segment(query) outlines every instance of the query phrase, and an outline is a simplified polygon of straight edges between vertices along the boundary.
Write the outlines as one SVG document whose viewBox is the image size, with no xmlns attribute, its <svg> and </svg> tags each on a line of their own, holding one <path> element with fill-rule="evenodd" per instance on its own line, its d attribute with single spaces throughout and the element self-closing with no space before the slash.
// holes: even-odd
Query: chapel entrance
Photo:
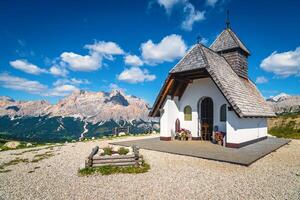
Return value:
<svg viewBox="0 0 300 200">
<path fill-rule="evenodd" d="M 199 123 L 200 121 L 200 127 L 199 127 L 201 131 L 201 138 L 205 140 L 211 140 L 211 138 L 213 130 L 213 100 L 209 97 L 205 97 L 201 102 L 201 103 L 198 109 L 198 116 L 200 116 Z"/>
</svg>

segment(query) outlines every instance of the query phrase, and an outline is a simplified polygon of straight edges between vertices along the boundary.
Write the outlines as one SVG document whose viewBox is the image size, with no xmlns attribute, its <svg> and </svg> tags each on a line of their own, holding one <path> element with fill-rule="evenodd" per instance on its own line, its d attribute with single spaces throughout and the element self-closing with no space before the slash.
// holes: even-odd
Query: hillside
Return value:
<svg viewBox="0 0 300 200">
<path fill-rule="evenodd" d="M 284 113 L 288 113 L 299 112 L 300 110 L 300 96 L 293 96 L 283 93 L 280 94 L 271 98 L 267 99 L 267 101 L 272 107 L 275 113 L 279 114 Z"/>
<path fill-rule="evenodd" d="M 94 137 L 112 134 L 115 127 L 129 127 L 130 133 L 137 134 L 159 129 L 158 123 L 155 120 L 148 118 L 149 106 L 144 100 L 130 95 L 126 95 L 123 91 L 114 90 L 110 93 L 104 92 L 97 92 L 77 91 L 73 93 L 65 98 L 60 100 L 56 105 L 43 100 L 37 101 L 17 101 L 8 97 L 0 97 L 0 138 L 31 141 L 50 142 L 70 140 L 76 140 L 83 135 L 86 137 Z"/>
<path fill-rule="evenodd" d="M 272 118 L 268 119 L 268 122 L 269 134 L 273 135 L 277 137 L 290 138 L 296 139 L 300 139 L 300 113 L 289 113 L 285 114 L 282 114 L 277 116 L 276 118 Z"/>
</svg>

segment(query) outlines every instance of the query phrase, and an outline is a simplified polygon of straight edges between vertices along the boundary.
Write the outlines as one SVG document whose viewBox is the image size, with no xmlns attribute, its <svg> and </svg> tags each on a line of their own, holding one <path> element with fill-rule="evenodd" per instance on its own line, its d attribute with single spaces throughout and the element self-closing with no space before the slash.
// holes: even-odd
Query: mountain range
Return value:
<svg viewBox="0 0 300 200">
<path fill-rule="evenodd" d="M 273 109 L 276 114 L 288 113 L 295 112 L 300 112 L 300 96 L 292 96 L 285 93 L 281 93 L 278 95 L 267 99 L 267 102 L 271 105 Z"/>
<path fill-rule="evenodd" d="M 129 127 L 129 132 L 135 134 L 147 132 L 154 130 L 158 130 L 159 126 L 156 120 L 148 117 L 149 110 L 149 106 L 143 99 L 130 95 L 126 95 L 123 91 L 117 90 L 113 90 L 110 92 L 90 92 L 79 90 L 74 92 L 70 95 L 62 99 L 57 104 L 52 104 L 44 100 L 34 101 L 17 101 L 9 97 L 3 96 L 0 97 L 0 138 L 36 141 L 45 142 L 60 141 L 77 139 L 81 137 L 92 137 L 104 135 L 109 135 L 113 133 L 116 127 Z"/>
</svg>

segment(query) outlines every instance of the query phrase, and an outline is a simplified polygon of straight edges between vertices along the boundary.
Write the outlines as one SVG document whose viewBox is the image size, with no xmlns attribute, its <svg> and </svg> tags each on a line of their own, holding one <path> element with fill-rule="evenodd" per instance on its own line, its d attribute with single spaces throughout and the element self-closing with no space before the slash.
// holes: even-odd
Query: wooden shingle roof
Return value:
<svg viewBox="0 0 300 200">
<path fill-rule="evenodd" d="M 239 48 L 243 50 L 246 54 L 250 55 L 250 52 L 237 36 L 230 28 L 226 28 L 226 29 L 222 31 L 222 32 L 211 45 L 210 48 L 211 49 L 216 52 L 219 52 L 234 49 Z"/>
<path fill-rule="evenodd" d="M 152 111 L 148 114 L 151 116 L 158 116 L 158 112 L 162 105 L 166 97 L 166 95 L 170 87 L 172 79 L 176 74 L 183 72 L 202 70 L 205 69 L 208 73 L 216 85 L 222 93 L 239 117 L 271 117 L 275 115 L 270 106 L 265 101 L 256 87 L 251 80 L 240 77 L 235 73 L 225 58 L 214 51 L 200 44 L 196 44 L 189 51 L 170 72 L 155 102 Z"/>
</svg>

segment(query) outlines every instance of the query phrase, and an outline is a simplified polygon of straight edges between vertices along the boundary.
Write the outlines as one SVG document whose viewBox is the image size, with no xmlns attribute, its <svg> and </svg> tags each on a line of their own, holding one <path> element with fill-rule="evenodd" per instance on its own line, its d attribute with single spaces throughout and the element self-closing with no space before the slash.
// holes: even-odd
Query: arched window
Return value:
<svg viewBox="0 0 300 200">
<path fill-rule="evenodd" d="M 187 121 L 191 121 L 192 119 L 192 110 L 190 106 L 185 106 L 184 111 L 184 120 Z"/>
<path fill-rule="evenodd" d="M 221 122 L 225 122 L 226 120 L 226 107 L 227 109 L 226 104 L 223 104 L 220 109 L 220 120 Z"/>
</svg>

